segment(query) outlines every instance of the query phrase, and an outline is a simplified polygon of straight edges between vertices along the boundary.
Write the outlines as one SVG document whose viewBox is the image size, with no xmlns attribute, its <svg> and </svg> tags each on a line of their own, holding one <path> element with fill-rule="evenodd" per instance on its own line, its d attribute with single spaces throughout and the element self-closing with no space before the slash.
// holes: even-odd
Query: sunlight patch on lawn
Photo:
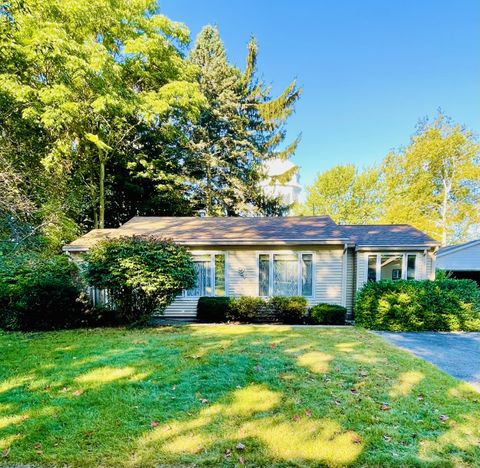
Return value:
<svg viewBox="0 0 480 468">
<path fill-rule="evenodd" d="M 394 397 L 401 396 L 405 396 L 409 394 L 414 387 L 424 379 L 424 375 L 422 372 L 414 371 L 408 371 L 400 374 L 398 381 L 396 385 L 390 392 L 390 396 Z"/>
<path fill-rule="evenodd" d="M 299 366 L 306 367 L 312 371 L 318 373 L 324 373 L 328 371 L 330 361 L 334 358 L 331 354 L 316 351 L 312 352 L 306 353 L 298 357 L 297 360 Z"/>
<path fill-rule="evenodd" d="M 10 426 L 19 424 L 28 418 L 27 416 L 21 415 L 12 415 L 8 416 L 0 417 L 0 430 L 4 429 Z"/>
<path fill-rule="evenodd" d="M 344 342 L 342 343 L 335 344 L 335 349 L 336 347 L 339 351 L 348 353 L 351 352 L 355 351 L 354 348 L 360 344 L 357 342 Z"/>
<path fill-rule="evenodd" d="M 135 369 L 131 367 L 125 367 L 119 368 L 106 366 L 94 369 L 86 373 L 75 378 L 75 381 L 82 384 L 88 383 L 89 384 L 102 384 L 129 377 L 132 377 L 135 373 Z"/>
<path fill-rule="evenodd" d="M 15 378 L 10 379 L 0 382 L 0 393 L 8 392 L 9 391 L 17 387 L 20 387 L 24 385 L 32 379 L 25 377 L 17 377 Z"/>
<path fill-rule="evenodd" d="M 253 384 L 245 388 L 237 390 L 233 393 L 232 403 L 218 403 L 203 409 L 197 417 L 186 421 L 173 421 L 157 427 L 151 432 L 141 438 L 139 444 L 141 449 L 149 449 L 153 443 L 157 448 L 170 453 L 196 453 L 218 439 L 205 428 L 212 423 L 230 424 L 237 418 L 249 417 L 256 413 L 267 411 L 278 405 L 280 401 L 280 394 L 260 385 Z M 135 460 L 136 464 L 140 460 Z M 225 433 L 231 432 L 226 430 Z"/>
<path fill-rule="evenodd" d="M 1 437 L 0 440 L 0 450 L 6 450 L 10 448 L 14 442 L 15 442 L 23 438 L 24 437 L 20 434 L 14 434 L 9 436 Z"/>
<path fill-rule="evenodd" d="M 192 330 L 195 335 L 224 336 L 222 335 L 229 336 L 246 335 L 254 333 L 264 334 L 271 333 L 282 333 L 292 331 L 292 326 L 274 325 L 259 326 L 251 325 L 204 325 L 192 324 L 187 327 Z"/>
<path fill-rule="evenodd" d="M 362 445 L 358 436 L 353 431 L 343 431 L 338 423 L 329 419 L 313 420 L 305 418 L 292 422 L 279 421 L 272 417 L 249 422 L 242 426 L 236 436 L 240 439 L 255 437 L 265 444 L 272 456 L 287 460 L 304 459 L 336 465 L 341 465 L 353 462 L 360 454 L 362 450 Z"/>
<path fill-rule="evenodd" d="M 454 447 L 458 450 L 466 451 L 470 451 L 474 448 L 480 446 L 480 427 L 479 420 L 473 415 L 466 415 L 463 422 L 449 422 L 449 429 L 438 437 L 433 440 L 425 440 L 421 445 L 419 453 L 419 457 L 426 461 L 434 461 L 439 460 L 446 451 L 451 452 L 451 448 Z"/>
</svg>

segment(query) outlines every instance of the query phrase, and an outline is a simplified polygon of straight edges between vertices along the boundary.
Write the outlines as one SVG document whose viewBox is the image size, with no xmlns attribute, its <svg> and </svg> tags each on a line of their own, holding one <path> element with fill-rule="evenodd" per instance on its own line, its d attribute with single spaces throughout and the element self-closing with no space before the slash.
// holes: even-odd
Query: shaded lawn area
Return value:
<svg viewBox="0 0 480 468">
<path fill-rule="evenodd" d="M 192 326 L 138 330 L 112 329 L 29 334 L 0 334 L 0 465 L 25 464 L 56 466 L 153 466 L 172 464 L 226 466 L 293 466 L 343 465 L 478 466 L 480 459 L 480 394 L 425 362 L 390 346 L 379 337 L 359 329 L 236 325 Z"/>
</svg>

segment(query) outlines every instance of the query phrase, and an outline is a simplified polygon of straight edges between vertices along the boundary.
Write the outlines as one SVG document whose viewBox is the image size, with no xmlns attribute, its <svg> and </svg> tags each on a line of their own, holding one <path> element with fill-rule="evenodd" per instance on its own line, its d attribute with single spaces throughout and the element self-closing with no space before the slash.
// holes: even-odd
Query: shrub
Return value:
<svg viewBox="0 0 480 468">
<path fill-rule="evenodd" d="M 307 316 L 307 300 L 301 296 L 283 297 L 285 296 L 274 296 L 269 301 L 268 306 L 272 312 L 275 318 L 285 323 L 292 324 L 303 324 Z"/>
<path fill-rule="evenodd" d="M 265 300 L 259 297 L 255 297 L 243 296 L 245 297 L 233 298 L 231 301 L 226 316 L 227 320 L 243 322 L 252 322 L 264 313 L 264 310 L 267 304 Z"/>
<path fill-rule="evenodd" d="M 395 331 L 420 331 L 425 330 L 448 331 L 471 331 L 480 330 L 480 289 L 474 281 L 465 280 L 442 279 L 434 281 L 391 281 L 369 282 L 357 293 L 355 312 L 355 318 L 356 324 L 368 328 Z"/>
<path fill-rule="evenodd" d="M 344 325 L 346 317 L 347 311 L 345 307 L 335 304 L 324 303 L 320 303 L 312 307 L 309 312 L 310 312 L 311 321 L 316 324 L 335 325 Z"/>
<path fill-rule="evenodd" d="M 102 241 L 95 245 L 86 257 L 87 263 L 85 275 L 89 284 L 94 287 L 101 289 L 108 290 L 113 305 L 115 320 L 119 323 L 139 324 L 147 322 L 155 311 L 162 312 L 175 298 L 182 290 L 193 287 L 196 279 L 196 273 L 190 254 L 186 248 L 177 245 L 170 241 L 137 236 Z"/>
<path fill-rule="evenodd" d="M 25 331 L 61 329 L 75 327 L 81 324 L 86 308 L 86 301 L 82 299 L 81 287 L 77 267 L 64 255 L 59 255 L 46 258 L 36 253 L 3 259 L 0 268 L 0 328 L 8 330 L 20 330 Z"/>
<path fill-rule="evenodd" d="M 204 323 L 211 323 L 226 322 L 232 299 L 228 297 L 200 297 L 197 307 L 197 321 Z"/>
</svg>

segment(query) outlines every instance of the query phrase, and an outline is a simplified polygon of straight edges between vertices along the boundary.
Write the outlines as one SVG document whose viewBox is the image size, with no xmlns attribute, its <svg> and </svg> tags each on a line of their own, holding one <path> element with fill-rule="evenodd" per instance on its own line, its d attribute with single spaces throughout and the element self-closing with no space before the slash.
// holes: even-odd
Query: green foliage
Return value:
<svg viewBox="0 0 480 468">
<path fill-rule="evenodd" d="M 306 299 L 301 296 L 294 296 L 290 297 L 282 296 L 274 296 L 269 299 L 268 306 L 275 317 L 281 322 L 291 324 L 302 324 L 306 319 L 308 310 L 307 306 L 308 304 Z"/>
<path fill-rule="evenodd" d="M 233 300 L 229 297 L 201 297 L 198 302 L 197 309 L 197 320 L 202 323 L 219 323 L 227 321 L 227 317 Z"/>
<path fill-rule="evenodd" d="M 0 328 L 8 330 L 50 330 L 75 327 L 80 325 L 85 318 L 86 304 L 81 292 L 81 286 L 76 266 L 64 255 L 46 257 L 30 253 L 26 255 L 20 255 L 3 258 L 0 264 Z"/>
<path fill-rule="evenodd" d="M 259 297 L 244 296 L 244 297 L 233 298 L 230 303 L 226 316 L 227 320 L 249 323 L 255 320 L 263 314 L 266 306 L 266 301 Z"/>
<path fill-rule="evenodd" d="M 303 297 L 287 297 L 279 296 L 273 297 L 267 300 L 259 297 L 244 296 L 239 298 L 221 297 L 204 297 L 200 298 L 197 308 L 197 319 L 201 322 L 208 323 L 230 321 L 247 323 L 258 322 L 279 322 L 295 324 L 299 324 L 304 323 L 307 317 L 307 300 Z"/>
<path fill-rule="evenodd" d="M 311 320 L 314 324 L 333 325 L 344 325 L 346 317 L 347 312 L 346 308 L 337 304 L 321 303 L 312 307 L 309 311 L 309 315 Z"/>
<path fill-rule="evenodd" d="M 446 331 L 480 331 L 480 289 L 474 281 L 468 280 L 460 280 L 443 279 L 434 281 L 392 281 L 369 282 L 357 293 L 355 312 L 355 323 L 366 328 L 395 331 L 421 331 L 425 330 Z"/>
<path fill-rule="evenodd" d="M 111 299 L 115 317 L 118 323 L 128 323 L 132 324 L 143 323 L 149 320 L 154 312 L 162 312 L 182 290 L 194 287 L 196 275 L 191 256 L 187 249 L 167 240 L 159 240 L 136 236 L 136 237 L 107 240 L 97 243 L 86 256 L 87 263 L 85 271 L 86 279 L 90 286 L 107 291 Z"/>
<path fill-rule="evenodd" d="M 302 215 L 314 215 L 325 214 L 331 216 L 334 221 L 341 224 L 366 224 L 379 218 L 381 205 L 380 178 L 380 171 L 376 168 L 370 168 L 360 171 L 352 164 L 336 166 L 318 175 L 313 184 L 307 188 L 307 197 L 304 203 L 294 208 L 296 213 Z"/>
</svg>

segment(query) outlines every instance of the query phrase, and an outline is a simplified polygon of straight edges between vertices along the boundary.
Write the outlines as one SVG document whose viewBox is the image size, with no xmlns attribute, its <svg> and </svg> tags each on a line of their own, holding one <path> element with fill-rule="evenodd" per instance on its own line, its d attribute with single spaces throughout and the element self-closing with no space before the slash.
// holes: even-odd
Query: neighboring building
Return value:
<svg viewBox="0 0 480 468">
<path fill-rule="evenodd" d="M 454 278 L 460 278 L 474 279 L 480 286 L 480 239 L 461 244 L 444 247 L 437 251 L 437 268 L 443 270 L 450 272 Z"/>
<path fill-rule="evenodd" d="M 267 177 L 264 181 L 260 184 L 265 194 L 269 196 L 281 198 L 284 204 L 289 205 L 298 202 L 302 187 L 300 183 L 300 177 L 295 165 L 290 160 L 275 159 L 265 161 L 264 165 Z M 280 182 L 276 178 L 291 172 L 291 176 L 288 180 Z"/>
<path fill-rule="evenodd" d="M 117 229 L 94 230 L 63 248 L 75 259 L 81 260 L 81 255 L 100 239 L 124 236 L 145 235 L 171 239 L 190 248 L 198 273 L 197 286 L 184 292 L 167 309 L 165 315 L 172 317 L 195 317 L 198 297 L 215 295 L 242 296 L 302 295 L 306 297 L 311 305 L 319 303 L 333 303 L 343 305 L 352 313 L 355 293 L 367 280 L 435 279 L 434 253 L 439 243 L 410 225 L 378 225 L 372 226 L 338 225 L 328 216 L 313 217 L 284 217 L 244 218 L 222 217 L 135 217 Z"/>
</svg>

